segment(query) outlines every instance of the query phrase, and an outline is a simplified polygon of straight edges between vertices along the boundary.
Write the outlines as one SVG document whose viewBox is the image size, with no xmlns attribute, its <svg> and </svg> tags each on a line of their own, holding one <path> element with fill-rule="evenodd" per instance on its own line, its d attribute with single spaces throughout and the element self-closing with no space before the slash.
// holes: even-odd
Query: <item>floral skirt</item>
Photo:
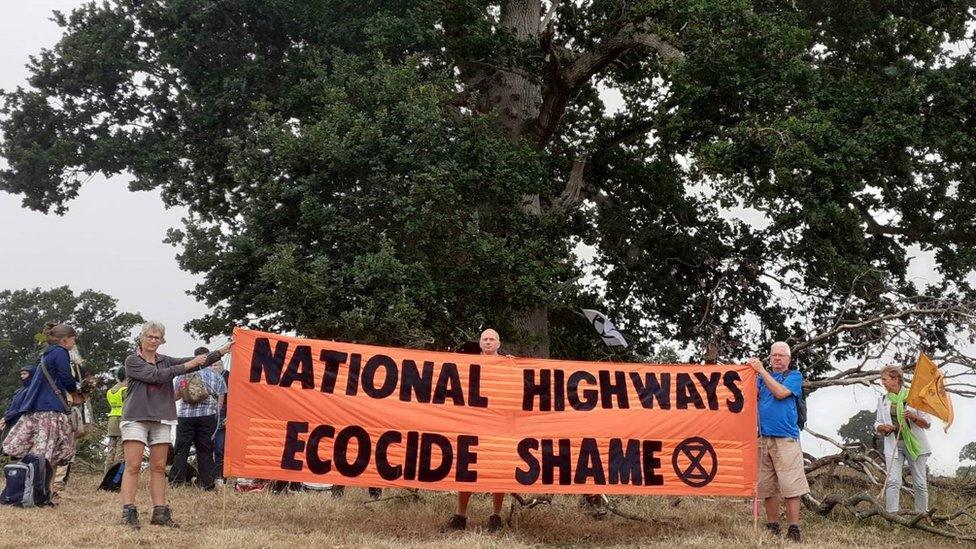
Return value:
<svg viewBox="0 0 976 549">
<path fill-rule="evenodd" d="M 75 439 L 70 419 L 67 414 L 53 411 L 39 411 L 27 413 L 21 416 L 14 427 L 3 441 L 3 452 L 15 458 L 21 458 L 28 454 L 32 454 L 45 457 L 54 466 L 67 465 L 75 455 Z"/>
</svg>

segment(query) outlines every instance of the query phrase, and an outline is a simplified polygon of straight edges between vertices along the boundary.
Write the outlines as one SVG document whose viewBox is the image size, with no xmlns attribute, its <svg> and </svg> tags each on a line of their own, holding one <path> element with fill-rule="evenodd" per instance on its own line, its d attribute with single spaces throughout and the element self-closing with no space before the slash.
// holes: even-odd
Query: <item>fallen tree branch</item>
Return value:
<svg viewBox="0 0 976 549">
<path fill-rule="evenodd" d="M 510 493 L 511 499 L 509 513 L 506 522 L 509 527 L 517 529 L 518 513 L 521 509 L 529 509 L 541 505 L 551 505 L 552 499 L 552 495 L 542 495 L 533 497 L 528 500 L 520 494 Z"/>
<path fill-rule="evenodd" d="M 659 527 L 659 526 L 676 527 L 676 523 L 672 520 L 653 518 L 655 517 L 643 517 L 626 511 L 620 510 L 606 495 L 601 495 L 604 506 L 608 512 L 626 519 L 650 524 Z"/>
<path fill-rule="evenodd" d="M 952 525 L 951 521 L 963 516 L 964 516 L 976 523 L 976 516 L 969 512 L 970 509 L 976 508 L 976 502 L 974 502 L 956 511 L 950 515 L 932 515 L 933 522 L 943 522 Z"/>
<path fill-rule="evenodd" d="M 918 529 L 933 534 L 952 539 L 963 541 L 976 541 L 976 534 L 952 532 L 931 525 L 931 520 L 934 510 L 924 513 L 913 514 L 906 517 L 898 514 L 886 512 L 879 503 L 867 493 L 863 492 L 849 496 L 842 494 L 830 494 L 820 501 L 808 494 L 802 497 L 802 501 L 807 508 L 825 517 L 829 515 L 834 508 L 839 506 L 848 510 L 856 517 L 861 520 L 876 517 L 907 528 Z M 858 505 L 867 504 L 868 508 L 859 510 Z M 929 523 L 923 522 L 923 519 L 929 519 Z"/>
</svg>

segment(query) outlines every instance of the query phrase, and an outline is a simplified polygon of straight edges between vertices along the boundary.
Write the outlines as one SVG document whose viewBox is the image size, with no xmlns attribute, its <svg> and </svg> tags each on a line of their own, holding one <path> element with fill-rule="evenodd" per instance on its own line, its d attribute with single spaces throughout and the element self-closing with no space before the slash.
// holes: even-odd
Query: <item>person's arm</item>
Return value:
<svg viewBox="0 0 976 549">
<path fill-rule="evenodd" d="M 59 347 L 47 356 L 45 363 L 49 372 L 58 381 L 65 391 L 72 393 L 78 391 L 78 386 L 76 381 L 71 372 L 70 357 L 67 351 Z"/>
<path fill-rule="evenodd" d="M 905 416 L 906 420 L 910 421 L 922 429 L 928 429 L 931 425 L 930 417 L 927 413 L 912 409 L 907 409 L 906 407 Z"/>
<path fill-rule="evenodd" d="M 883 395 L 879 401 L 876 412 L 875 431 L 883 435 L 888 435 L 894 430 L 894 426 L 884 422 L 883 409 L 888 406 L 886 400 L 887 400 Z"/>
<path fill-rule="evenodd" d="M 761 361 L 757 358 L 752 358 L 747 362 L 756 372 L 759 377 L 776 399 L 781 400 L 792 396 L 793 394 L 787 387 L 775 380 L 769 372 L 765 368 Z"/>
<path fill-rule="evenodd" d="M 178 358 L 168 357 L 164 357 L 164 363 L 169 366 L 185 365 L 187 373 L 197 368 L 201 368 L 209 366 L 220 360 L 225 353 L 225 349 L 229 349 L 229 346 L 218 350 L 212 351 L 206 355 L 202 355 L 195 357 Z"/>
<path fill-rule="evenodd" d="M 17 390 L 12 397 L 9 405 L 3 416 L 4 423 L 11 420 L 18 415 L 19 410 L 27 390 L 22 388 Z"/>
<path fill-rule="evenodd" d="M 159 384 L 171 382 L 175 376 L 185 373 L 187 369 L 187 365 L 182 364 L 157 366 L 146 362 L 136 355 L 131 355 L 126 359 L 125 364 L 126 377 L 151 384 Z"/>
<path fill-rule="evenodd" d="M 183 366 L 186 370 L 177 375 L 190 372 L 203 366 L 205 358 L 204 355 L 192 357 L 171 357 L 163 355 L 162 360 L 163 364 L 167 367 Z"/>
</svg>

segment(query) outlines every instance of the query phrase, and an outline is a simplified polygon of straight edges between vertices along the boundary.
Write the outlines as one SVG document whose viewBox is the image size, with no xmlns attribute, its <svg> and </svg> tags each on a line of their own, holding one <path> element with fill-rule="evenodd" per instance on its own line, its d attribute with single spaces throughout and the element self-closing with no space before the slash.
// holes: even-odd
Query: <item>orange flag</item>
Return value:
<svg viewBox="0 0 976 549">
<path fill-rule="evenodd" d="M 945 431 L 952 424 L 954 415 L 950 398 L 946 390 L 945 376 L 928 356 L 921 353 L 917 361 L 912 382 L 907 399 L 907 404 L 919 410 L 930 413 L 943 420 L 946 424 Z"/>
</svg>

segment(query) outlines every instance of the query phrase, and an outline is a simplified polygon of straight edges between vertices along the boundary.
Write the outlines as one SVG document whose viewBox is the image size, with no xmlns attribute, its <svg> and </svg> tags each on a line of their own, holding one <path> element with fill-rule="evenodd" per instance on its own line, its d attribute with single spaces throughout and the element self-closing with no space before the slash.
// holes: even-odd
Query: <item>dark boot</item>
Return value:
<svg viewBox="0 0 976 549">
<path fill-rule="evenodd" d="M 370 497 L 372 500 L 376 500 L 380 498 L 382 494 L 382 489 L 380 488 L 376 488 L 372 487 L 368 489 L 368 493 Z"/>
<path fill-rule="evenodd" d="M 765 528 L 772 534 L 778 538 L 781 534 L 781 529 L 780 525 L 777 521 L 776 523 L 766 523 Z"/>
<path fill-rule="evenodd" d="M 130 527 L 136 530 L 140 529 L 140 525 L 138 515 L 138 511 L 135 506 L 130 504 L 131 505 L 124 505 L 122 509 L 122 524 Z"/>
<path fill-rule="evenodd" d="M 800 529 L 798 525 L 792 524 L 788 527 L 786 538 L 790 541 L 798 543 L 801 542 L 801 538 Z"/>
<path fill-rule="evenodd" d="M 179 525 L 172 520 L 171 515 L 171 509 L 167 506 L 154 506 L 150 524 L 175 528 L 179 528 Z"/>
<path fill-rule="evenodd" d="M 487 531 L 490 533 L 495 533 L 501 531 L 503 526 L 501 517 L 497 514 L 491 514 L 488 521 Z"/>
<path fill-rule="evenodd" d="M 466 517 L 461 515 L 455 514 L 450 519 L 444 526 L 441 531 L 443 532 L 454 531 L 462 531 L 466 529 Z"/>
</svg>

